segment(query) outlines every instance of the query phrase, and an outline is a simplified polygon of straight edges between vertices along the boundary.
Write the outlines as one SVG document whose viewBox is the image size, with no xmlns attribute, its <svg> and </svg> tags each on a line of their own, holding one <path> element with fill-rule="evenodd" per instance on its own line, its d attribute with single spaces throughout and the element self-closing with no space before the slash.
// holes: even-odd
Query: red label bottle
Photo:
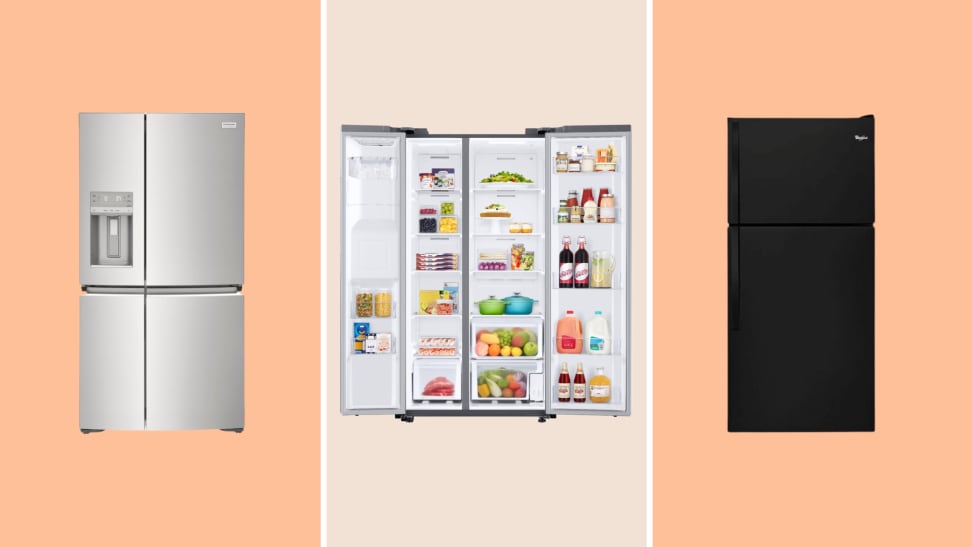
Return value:
<svg viewBox="0 0 972 547">
<path fill-rule="evenodd" d="M 585 248 L 585 239 L 583 235 L 578 238 L 579 247 L 574 257 L 574 288 L 588 288 L 590 284 L 589 271 L 589 255 Z"/>
<path fill-rule="evenodd" d="M 582 403 L 586 401 L 587 389 L 585 375 L 581 363 L 578 363 L 573 383 L 573 400 L 577 403 Z"/>
<path fill-rule="evenodd" d="M 569 402 L 571 397 L 571 389 L 570 378 L 566 361 L 562 365 L 562 369 L 558 381 L 558 402 Z"/>
<path fill-rule="evenodd" d="M 564 247 L 559 256 L 559 288 L 569 288 L 573 287 L 574 279 L 574 255 L 570 248 L 570 237 L 564 236 Z"/>
</svg>

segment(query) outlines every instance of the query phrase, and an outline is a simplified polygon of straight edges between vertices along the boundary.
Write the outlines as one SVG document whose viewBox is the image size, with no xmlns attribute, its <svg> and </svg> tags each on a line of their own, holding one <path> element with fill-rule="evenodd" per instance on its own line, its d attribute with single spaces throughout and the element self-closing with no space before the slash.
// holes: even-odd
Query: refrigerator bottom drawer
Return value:
<svg viewBox="0 0 972 547">
<path fill-rule="evenodd" d="M 244 425 L 244 300 L 241 294 L 210 294 L 206 295 L 147 295 L 145 305 L 146 384 L 146 430 L 241 429 Z"/>
</svg>

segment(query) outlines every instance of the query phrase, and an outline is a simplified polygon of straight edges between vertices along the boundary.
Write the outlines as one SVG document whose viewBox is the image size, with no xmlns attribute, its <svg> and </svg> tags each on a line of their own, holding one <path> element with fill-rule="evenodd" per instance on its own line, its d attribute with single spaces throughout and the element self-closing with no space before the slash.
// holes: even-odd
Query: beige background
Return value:
<svg viewBox="0 0 972 547">
<path fill-rule="evenodd" d="M 3 116 L 0 126 L 0 181 L 3 187 L 0 338 L 0 545 L 288 545 L 320 544 L 319 327 L 319 10 L 316 2 L 263 4 L 220 1 L 98 2 L 6 2 L 0 13 L 0 38 Z M 78 111 L 225 111 L 246 113 L 245 226 L 246 431 L 240 435 L 220 432 L 108 432 L 84 436 L 78 430 Z"/>
<path fill-rule="evenodd" d="M 972 15 L 962 2 L 694 2 L 655 0 L 654 19 L 655 378 L 654 499 L 656 545 L 787 546 L 971 546 L 972 445 L 968 435 L 972 409 L 968 311 L 972 305 L 969 212 L 972 199 L 968 127 L 972 117 L 972 82 L 968 73 Z M 856 116 L 870 113 L 876 116 L 876 432 L 843 434 L 727 434 L 726 429 L 726 116 Z"/>
<path fill-rule="evenodd" d="M 327 538 L 332 545 L 424 544 L 429 545 L 591 545 L 604 540 L 619 545 L 645 545 L 646 483 L 645 350 L 633 352 L 632 417 L 622 418 L 563 416 L 543 424 L 524 418 L 419 418 L 407 425 L 386 416 L 341 417 L 339 413 L 339 358 L 337 341 L 331 338 L 325 345 L 327 392 Z M 646 141 L 645 8 L 640 0 L 594 4 L 586 1 L 500 1 L 470 4 L 449 1 L 365 2 L 346 0 L 327 3 L 327 157 L 325 218 L 331 244 L 336 246 L 339 232 L 339 136 L 341 123 L 419 126 L 438 133 L 521 133 L 525 127 L 594 123 L 632 124 L 634 150 L 643 149 Z M 634 204 L 645 203 L 646 159 L 636 154 L 633 165 Z M 632 332 L 645 331 L 644 288 L 633 290 Z M 336 264 L 326 272 L 329 302 L 339 302 L 339 271 Z M 644 248 L 645 216 L 636 214 L 634 249 Z M 339 314 L 326 313 L 328 332 L 338 332 Z M 636 254 L 632 272 L 644 272 L 644 253 Z M 610 24 L 589 24 L 596 13 L 604 13 Z"/>
</svg>

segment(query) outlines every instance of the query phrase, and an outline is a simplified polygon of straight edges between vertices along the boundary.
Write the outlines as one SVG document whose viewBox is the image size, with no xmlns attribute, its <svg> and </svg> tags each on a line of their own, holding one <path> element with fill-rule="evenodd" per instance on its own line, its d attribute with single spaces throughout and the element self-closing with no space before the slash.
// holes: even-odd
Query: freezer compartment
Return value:
<svg viewBox="0 0 972 547">
<path fill-rule="evenodd" d="M 81 429 L 143 430 L 145 426 L 144 369 L 144 295 L 89 294 L 80 296 L 79 420 Z"/>
<path fill-rule="evenodd" d="M 244 428 L 244 297 L 240 294 L 198 295 L 150 295 L 145 296 L 146 384 L 146 429 L 159 430 L 216 429 Z"/>
<path fill-rule="evenodd" d="M 407 155 L 409 159 L 407 177 L 410 188 L 421 191 L 430 191 L 457 190 L 462 188 L 462 140 L 457 138 L 442 139 L 431 138 L 427 139 L 406 139 L 406 146 Z"/>
<path fill-rule="evenodd" d="M 543 318 L 509 315 L 501 316 L 477 316 L 470 319 L 470 339 L 474 345 L 471 357 L 475 360 L 496 361 L 503 359 L 515 360 L 535 360 L 543 358 Z"/>
<path fill-rule="evenodd" d="M 412 382 L 412 399 L 416 401 L 457 401 L 462 399 L 461 380 L 461 361 L 457 358 L 444 361 L 440 361 L 424 359 L 418 359 L 413 363 Z"/>
<path fill-rule="evenodd" d="M 471 399 L 475 402 L 490 403 L 496 402 L 531 401 L 543 401 L 543 365 L 542 361 L 535 361 L 527 362 L 512 360 L 497 360 L 495 361 L 475 361 L 470 368 L 470 385 L 475 387 L 472 391 Z"/>
<path fill-rule="evenodd" d="M 410 342 L 409 354 L 417 358 L 430 359 L 436 359 L 440 358 L 449 359 L 462 355 L 462 342 L 461 338 L 462 326 L 462 315 L 454 314 L 455 315 L 429 316 L 413 316 L 409 330 Z"/>
</svg>

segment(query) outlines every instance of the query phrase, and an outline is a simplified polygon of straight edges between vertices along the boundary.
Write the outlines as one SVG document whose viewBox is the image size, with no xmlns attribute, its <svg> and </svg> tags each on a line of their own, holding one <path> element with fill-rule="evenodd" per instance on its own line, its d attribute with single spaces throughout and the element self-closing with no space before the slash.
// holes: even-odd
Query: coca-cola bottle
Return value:
<svg viewBox="0 0 972 547">
<path fill-rule="evenodd" d="M 574 281 L 574 255 L 570 248 L 570 240 L 569 236 L 564 236 L 564 247 L 559 256 L 559 288 L 569 288 L 573 287 Z"/>
<path fill-rule="evenodd" d="M 574 288 L 587 288 L 590 286 L 589 267 L 589 255 L 585 248 L 585 240 L 584 236 L 578 236 L 578 243 L 579 247 L 574 256 Z M 564 254 L 561 253 L 561 260 Z"/>
<path fill-rule="evenodd" d="M 562 369 L 558 381 L 558 402 L 569 402 L 571 398 L 571 385 L 569 373 L 567 367 L 567 362 L 562 362 Z"/>
</svg>

